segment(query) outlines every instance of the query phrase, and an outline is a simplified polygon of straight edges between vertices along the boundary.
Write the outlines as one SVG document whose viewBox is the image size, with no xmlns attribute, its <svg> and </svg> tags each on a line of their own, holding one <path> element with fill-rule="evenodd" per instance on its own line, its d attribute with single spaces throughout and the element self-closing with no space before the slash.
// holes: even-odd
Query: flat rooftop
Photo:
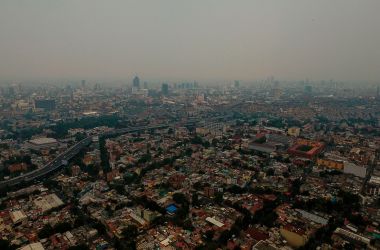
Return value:
<svg viewBox="0 0 380 250">
<path fill-rule="evenodd" d="M 53 138 L 43 137 L 45 138 L 39 138 L 31 140 L 29 140 L 29 143 L 33 144 L 38 145 L 50 144 L 57 143 L 57 140 Z"/>
<path fill-rule="evenodd" d="M 33 201 L 36 207 L 37 207 L 42 210 L 42 212 L 48 211 L 49 210 L 60 206 L 64 204 L 60 198 L 55 194 L 51 194 L 41 197 L 39 197 Z"/>
</svg>

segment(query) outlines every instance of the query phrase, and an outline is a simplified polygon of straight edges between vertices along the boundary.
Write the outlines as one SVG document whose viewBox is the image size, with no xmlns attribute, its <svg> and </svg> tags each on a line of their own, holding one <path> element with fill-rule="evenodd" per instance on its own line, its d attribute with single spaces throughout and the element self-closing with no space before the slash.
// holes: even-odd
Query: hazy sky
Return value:
<svg viewBox="0 0 380 250">
<path fill-rule="evenodd" d="M 17 80 L 45 78 L 108 79 L 129 79 L 137 73 L 142 79 L 193 80 L 234 79 L 251 80 L 273 76 L 284 79 L 320 79 L 380 81 L 380 0 L 158 0 L 31 0 L 0 0 L 0 79 Z"/>
</svg>

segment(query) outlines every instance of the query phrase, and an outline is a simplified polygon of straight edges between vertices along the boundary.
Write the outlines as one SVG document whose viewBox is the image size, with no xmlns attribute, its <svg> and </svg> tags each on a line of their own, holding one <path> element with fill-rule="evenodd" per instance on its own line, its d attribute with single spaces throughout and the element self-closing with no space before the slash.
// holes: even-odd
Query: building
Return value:
<svg viewBox="0 0 380 250">
<path fill-rule="evenodd" d="M 132 89 L 139 90 L 140 88 L 140 80 L 138 76 L 135 76 L 133 80 L 133 82 Z"/>
<path fill-rule="evenodd" d="M 288 135 L 292 136 L 297 137 L 300 135 L 300 128 L 298 127 L 290 127 L 287 131 Z"/>
<path fill-rule="evenodd" d="M 207 197 L 214 197 L 215 191 L 216 190 L 212 187 L 208 187 L 208 186 L 204 188 L 204 195 Z"/>
<path fill-rule="evenodd" d="M 37 109 L 44 109 L 46 111 L 50 111 L 55 109 L 56 108 L 56 104 L 55 100 L 49 99 L 36 99 L 34 102 L 34 108 Z"/>
<path fill-rule="evenodd" d="M 15 211 L 13 211 L 9 213 L 11 219 L 14 225 L 23 223 L 23 222 L 27 221 L 27 217 L 23 211 L 19 210 Z"/>
<path fill-rule="evenodd" d="M 45 212 L 55 208 L 59 207 L 64 204 L 60 198 L 55 194 L 50 194 L 42 197 L 39 197 L 33 201 L 34 205 L 43 212 Z"/>
<path fill-rule="evenodd" d="M 367 168 L 364 166 L 360 166 L 350 162 L 345 161 L 344 163 L 344 167 L 343 172 L 346 174 L 352 174 L 359 177 L 363 178 L 365 177 L 367 172 Z"/>
<path fill-rule="evenodd" d="M 366 188 L 366 193 L 372 196 L 376 196 L 380 195 L 380 177 L 376 176 L 371 176 L 371 177 L 368 182 Z"/>
<path fill-rule="evenodd" d="M 240 81 L 239 80 L 235 80 L 234 82 L 234 86 L 235 88 L 239 88 L 240 86 Z"/>
<path fill-rule="evenodd" d="M 169 93 L 169 87 L 167 83 L 163 83 L 161 89 L 162 94 L 164 95 L 168 95 Z"/>
<path fill-rule="evenodd" d="M 350 242 L 356 245 L 361 245 L 359 246 L 364 247 L 359 249 L 364 249 L 370 245 L 370 239 L 361 235 L 357 234 L 341 228 L 337 228 L 334 232 L 333 238 L 337 236 L 341 237 L 342 238 L 346 241 Z"/>
<path fill-rule="evenodd" d="M 171 176 L 170 175 L 168 182 L 170 185 L 176 189 L 182 188 L 183 185 L 185 180 L 186 180 L 186 176 L 182 174 L 175 174 Z"/>
<path fill-rule="evenodd" d="M 31 140 L 29 140 L 26 144 L 27 147 L 31 149 L 38 150 L 54 148 L 58 146 L 59 144 L 60 143 L 56 140 L 57 139 L 44 137 L 45 138 L 39 138 Z"/>
<path fill-rule="evenodd" d="M 166 207 L 166 210 L 169 215 L 174 215 L 178 209 L 174 204 L 170 204 L 170 205 Z"/>
<path fill-rule="evenodd" d="M 281 98 L 282 94 L 283 94 L 281 89 L 279 88 L 274 88 L 273 91 L 273 97 L 278 100 L 279 99 Z"/>
<path fill-rule="evenodd" d="M 306 85 L 304 88 L 304 93 L 307 95 L 311 95 L 312 93 L 312 86 L 310 85 Z"/>
<path fill-rule="evenodd" d="M 300 209 L 295 209 L 302 217 L 308 219 L 308 220 L 313 222 L 324 226 L 328 224 L 328 219 L 322 217 L 308 212 L 304 210 Z"/>
<path fill-rule="evenodd" d="M 32 243 L 23 247 L 19 248 L 21 250 L 43 250 L 45 249 L 41 243 L 42 242 L 35 242 L 37 243 Z"/>
<path fill-rule="evenodd" d="M 143 212 L 143 217 L 146 221 L 150 222 L 154 220 L 157 216 L 157 213 L 149 210 L 147 209 L 146 208 Z"/>
<path fill-rule="evenodd" d="M 12 164 L 9 166 L 8 167 L 9 172 L 12 173 L 16 172 L 25 171 L 28 169 L 28 165 L 27 164 L 23 162 L 24 163 L 16 163 Z"/>
<path fill-rule="evenodd" d="M 278 250 L 279 248 L 277 247 L 272 243 L 262 240 L 259 241 L 259 242 L 255 244 L 252 248 L 252 250 Z"/>
<path fill-rule="evenodd" d="M 224 226 L 225 225 L 214 218 L 210 217 L 208 217 L 207 216 L 206 221 L 220 228 Z"/>
<path fill-rule="evenodd" d="M 73 165 L 71 169 L 72 175 L 73 177 L 78 176 L 79 176 L 79 175 L 81 171 L 80 167 L 78 165 L 74 165 L 74 167 Z"/>
<path fill-rule="evenodd" d="M 323 167 L 325 168 L 339 170 L 343 170 L 344 168 L 344 162 L 341 160 L 326 158 L 318 158 L 316 164 L 317 162 L 317 166 Z"/>
<path fill-rule="evenodd" d="M 313 141 L 303 139 L 299 139 L 291 148 L 288 149 L 288 153 L 294 156 L 299 157 L 310 159 L 313 159 L 324 150 L 325 146 L 325 144 L 321 142 Z"/>
<path fill-rule="evenodd" d="M 147 224 L 145 220 L 139 215 L 134 213 L 135 212 L 130 212 L 130 217 L 140 224 L 140 225 L 145 226 Z"/>
<path fill-rule="evenodd" d="M 305 229 L 301 228 L 290 223 L 289 223 L 282 227 L 281 226 L 280 232 L 281 236 L 287 241 L 289 245 L 295 248 L 298 248 L 304 246 L 307 242 L 309 238 Z"/>
</svg>

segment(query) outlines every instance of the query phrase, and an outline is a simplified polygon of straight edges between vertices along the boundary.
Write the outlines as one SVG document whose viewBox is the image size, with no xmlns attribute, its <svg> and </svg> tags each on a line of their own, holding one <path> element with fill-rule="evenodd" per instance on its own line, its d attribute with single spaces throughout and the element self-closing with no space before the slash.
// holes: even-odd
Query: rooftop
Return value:
<svg viewBox="0 0 380 250">
<path fill-rule="evenodd" d="M 50 144 L 55 143 L 57 143 L 57 140 L 53 138 L 50 138 L 47 137 L 43 138 L 39 138 L 31 140 L 28 142 L 36 145 Z"/>
</svg>

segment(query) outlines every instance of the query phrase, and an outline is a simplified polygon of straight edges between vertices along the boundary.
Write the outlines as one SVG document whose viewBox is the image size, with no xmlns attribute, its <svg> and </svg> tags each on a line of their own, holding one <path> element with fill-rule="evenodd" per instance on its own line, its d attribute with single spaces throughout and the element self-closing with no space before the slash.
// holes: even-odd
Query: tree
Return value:
<svg viewBox="0 0 380 250">
<path fill-rule="evenodd" d="M 9 241 L 4 239 L 0 239 L 0 249 L 5 250 L 11 250 L 16 249 L 16 247 L 12 245 L 11 245 Z"/>
<path fill-rule="evenodd" d="M 232 237 L 232 232 L 230 230 L 227 230 L 223 231 L 220 235 L 219 240 L 218 238 L 219 243 L 220 243 L 224 245 L 226 244 L 228 240 Z"/>
<path fill-rule="evenodd" d="M 212 241 L 215 233 L 213 230 L 208 230 L 207 232 L 206 230 L 205 236 L 207 241 Z"/>
<path fill-rule="evenodd" d="M 212 146 L 216 147 L 219 142 L 219 140 L 215 138 L 213 139 L 212 140 L 212 144 L 211 142 Z"/>
<path fill-rule="evenodd" d="M 197 135 L 191 139 L 191 143 L 194 144 L 202 144 L 203 141 L 201 137 Z"/>
<path fill-rule="evenodd" d="M 185 155 L 190 157 L 192 155 L 193 151 L 191 148 L 187 148 L 185 152 Z"/>
<path fill-rule="evenodd" d="M 44 226 L 38 233 L 38 236 L 41 240 L 42 239 L 46 238 L 53 234 L 53 228 L 49 225 L 51 224 L 48 224 Z"/>
<path fill-rule="evenodd" d="M 72 227 L 70 223 L 68 222 L 62 222 L 60 223 L 59 223 L 54 227 L 54 231 L 57 233 L 63 233 L 72 229 Z"/>
<path fill-rule="evenodd" d="M 181 204 L 188 203 L 188 201 L 186 197 L 183 193 L 174 193 L 173 195 L 173 199 L 177 204 Z"/>
<path fill-rule="evenodd" d="M 223 192 L 216 192 L 214 196 L 214 200 L 216 203 L 221 204 L 223 201 Z"/>
<path fill-rule="evenodd" d="M 192 195 L 192 205 L 195 206 L 199 205 L 199 197 L 197 192 L 194 192 Z"/>
<path fill-rule="evenodd" d="M 243 188 L 237 185 L 234 185 L 229 188 L 228 189 L 229 192 L 235 194 L 241 194 L 245 192 L 246 190 Z"/>
<path fill-rule="evenodd" d="M 50 179 L 46 179 L 45 181 L 44 179 L 43 185 L 47 188 L 51 189 L 55 188 L 59 186 L 59 183 L 55 180 Z"/>
<path fill-rule="evenodd" d="M 302 181 L 299 179 L 297 179 L 292 182 L 291 191 L 293 196 L 294 194 L 294 196 L 299 194 L 300 192 L 300 188 L 302 184 Z"/>
<path fill-rule="evenodd" d="M 112 216 L 113 215 L 113 211 L 111 205 L 109 204 L 107 204 L 105 210 L 109 216 Z"/>
<path fill-rule="evenodd" d="M 188 219 L 184 221 L 183 226 L 182 224 L 183 229 L 190 231 L 193 231 L 194 229 L 194 227 L 190 219 Z"/>
<path fill-rule="evenodd" d="M 142 155 L 142 156 L 138 161 L 138 163 L 144 163 L 150 161 L 152 157 L 150 153 L 149 153 Z"/>
<path fill-rule="evenodd" d="M 129 225 L 125 228 L 122 230 L 122 234 L 124 238 L 128 241 L 133 241 L 137 235 L 138 234 L 138 230 L 136 225 L 130 224 L 132 225 Z"/>
<path fill-rule="evenodd" d="M 267 175 L 269 176 L 273 176 L 275 172 L 276 171 L 272 168 L 268 168 L 266 172 Z"/>
<path fill-rule="evenodd" d="M 200 190 L 204 187 L 203 186 L 201 182 L 196 182 L 193 184 L 193 188 L 199 191 Z M 379 203 L 380 205 L 380 200 Z"/>
</svg>

